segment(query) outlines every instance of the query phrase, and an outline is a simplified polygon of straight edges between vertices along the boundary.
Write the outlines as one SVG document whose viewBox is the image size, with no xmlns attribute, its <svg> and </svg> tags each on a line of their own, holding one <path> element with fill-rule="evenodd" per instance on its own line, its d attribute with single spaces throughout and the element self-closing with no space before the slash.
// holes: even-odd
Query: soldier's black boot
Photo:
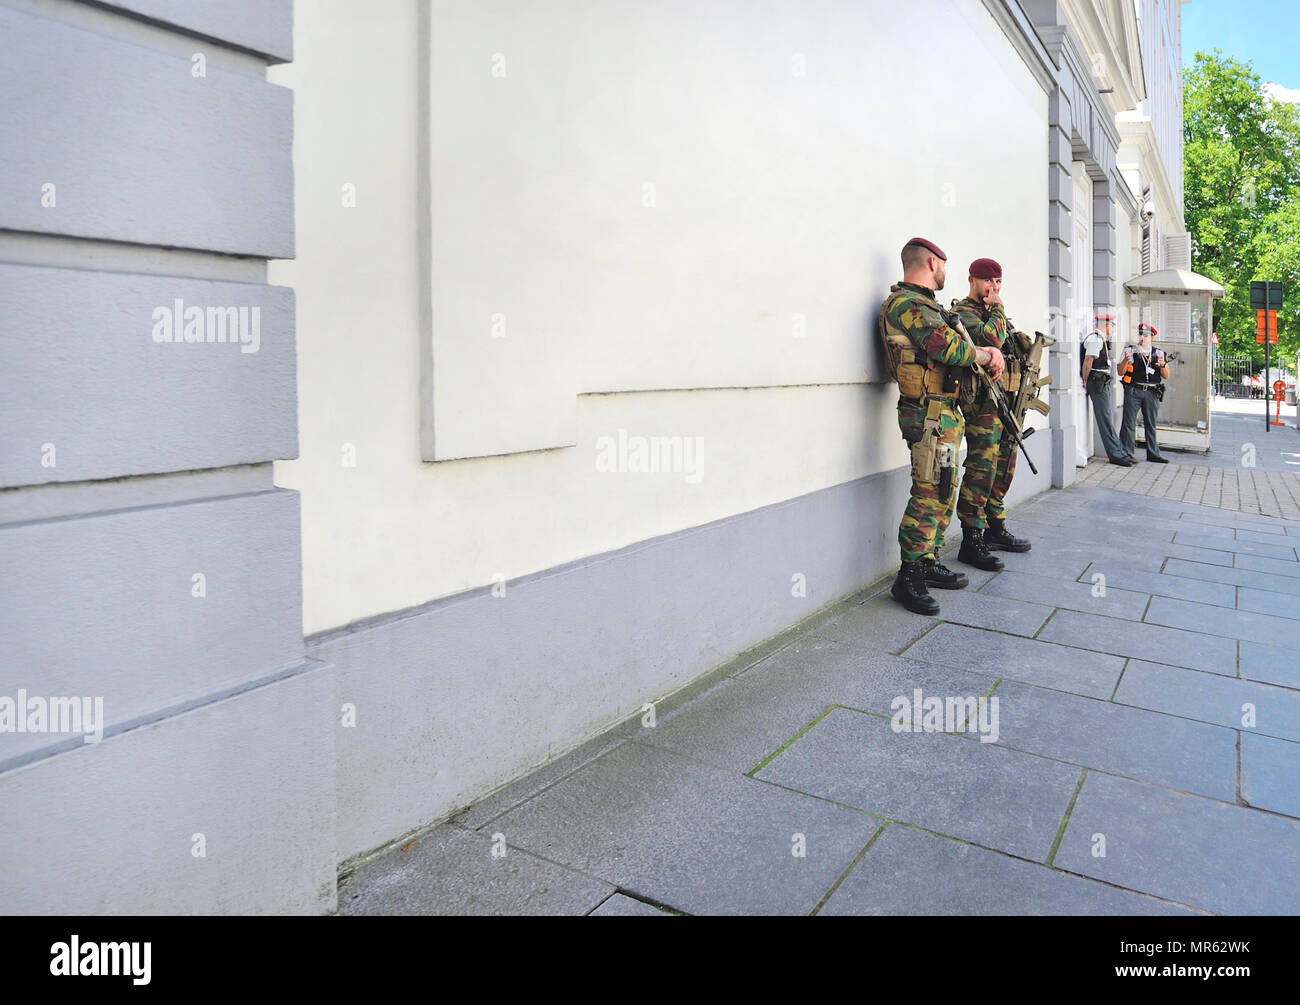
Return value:
<svg viewBox="0 0 1300 1005">
<path fill-rule="evenodd" d="M 1001 560 L 990 552 L 989 547 L 985 542 L 985 536 L 977 528 L 963 528 L 963 539 L 957 560 L 983 570 L 996 572 L 1004 569 L 1004 565 Z"/>
<path fill-rule="evenodd" d="M 930 587 L 955 590 L 964 588 L 969 585 L 969 581 L 965 574 L 951 571 L 941 564 L 933 557 L 927 557 L 920 560 L 919 564 L 922 569 L 924 582 Z"/>
<path fill-rule="evenodd" d="M 987 521 L 988 525 L 984 535 L 985 542 L 990 549 L 997 549 L 1020 553 L 1031 551 L 1031 543 L 1027 540 L 1016 537 L 1007 531 L 1004 520 L 990 517 Z"/>
<path fill-rule="evenodd" d="M 919 563 L 903 562 L 891 590 L 891 595 L 908 610 L 925 615 L 935 615 L 939 613 L 939 605 L 929 593 L 926 586 L 923 569 Z"/>
</svg>

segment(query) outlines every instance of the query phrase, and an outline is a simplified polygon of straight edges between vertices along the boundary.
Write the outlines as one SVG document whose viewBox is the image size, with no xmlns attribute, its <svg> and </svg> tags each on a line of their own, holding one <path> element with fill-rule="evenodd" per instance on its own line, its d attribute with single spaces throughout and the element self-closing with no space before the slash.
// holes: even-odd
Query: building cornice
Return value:
<svg viewBox="0 0 1300 1005">
<path fill-rule="evenodd" d="M 1036 30 L 1016 0 L 983 0 L 985 7 L 1004 33 L 1044 92 L 1050 94 L 1056 85 L 1055 66 Z"/>
<path fill-rule="evenodd" d="M 1145 86 L 1140 77 L 1135 81 L 1131 64 L 1120 56 L 1121 52 L 1128 53 L 1130 36 L 1136 38 L 1136 23 L 1131 36 L 1125 25 L 1122 48 L 1106 18 L 1101 14 L 1101 4 L 1076 0 L 1062 0 L 1061 5 L 1069 25 L 1076 39 L 1087 72 L 1086 79 L 1092 81 L 1098 91 L 1097 83 L 1109 83 L 1114 91 L 1107 96 L 1111 115 L 1137 106 L 1145 96 Z M 1101 71 L 1104 79 L 1098 82 L 1097 71 Z M 1135 21 L 1135 14 L 1130 13 L 1130 18 Z"/>
</svg>

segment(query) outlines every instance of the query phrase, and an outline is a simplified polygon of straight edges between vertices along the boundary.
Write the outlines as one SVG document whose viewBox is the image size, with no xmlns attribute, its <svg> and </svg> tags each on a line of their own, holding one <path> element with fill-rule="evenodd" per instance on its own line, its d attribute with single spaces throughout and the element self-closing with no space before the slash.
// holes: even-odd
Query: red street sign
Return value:
<svg viewBox="0 0 1300 1005">
<path fill-rule="evenodd" d="M 1257 310 L 1257 331 L 1256 340 L 1258 344 L 1263 344 L 1265 340 L 1266 324 L 1269 344 L 1277 344 L 1277 310 Z"/>
</svg>

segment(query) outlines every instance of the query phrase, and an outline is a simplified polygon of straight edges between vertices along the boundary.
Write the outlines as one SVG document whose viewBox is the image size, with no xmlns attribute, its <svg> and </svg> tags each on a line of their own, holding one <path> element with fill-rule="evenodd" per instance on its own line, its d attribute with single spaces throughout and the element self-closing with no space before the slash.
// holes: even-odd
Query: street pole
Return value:
<svg viewBox="0 0 1300 1005">
<path fill-rule="evenodd" d="M 1266 356 L 1265 360 L 1264 389 L 1266 433 L 1271 431 L 1268 414 L 1268 394 L 1270 350 L 1270 312 L 1266 307 L 1264 315 L 1265 345 Z M 1271 282 L 1265 282 L 1265 297 L 1266 305 L 1271 302 Z"/>
</svg>

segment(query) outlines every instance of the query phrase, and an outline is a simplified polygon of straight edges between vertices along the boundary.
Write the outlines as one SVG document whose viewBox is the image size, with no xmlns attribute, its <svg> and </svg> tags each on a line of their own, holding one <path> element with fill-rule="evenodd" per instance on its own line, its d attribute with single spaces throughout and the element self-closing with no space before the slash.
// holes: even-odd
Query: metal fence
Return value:
<svg viewBox="0 0 1300 1005">
<path fill-rule="evenodd" d="M 1293 389 L 1296 382 L 1295 374 L 1286 369 L 1273 365 L 1266 374 L 1262 363 L 1258 363 L 1248 356 L 1218 356 L 1215 361 L 1213 381 L 1214 392 L 1217 396 L 1229 398 L 1253 398 L 1272 397 L 1272 383 L 1279 379 L 1284 379 L 1289 389 Z"/>
</svg>

